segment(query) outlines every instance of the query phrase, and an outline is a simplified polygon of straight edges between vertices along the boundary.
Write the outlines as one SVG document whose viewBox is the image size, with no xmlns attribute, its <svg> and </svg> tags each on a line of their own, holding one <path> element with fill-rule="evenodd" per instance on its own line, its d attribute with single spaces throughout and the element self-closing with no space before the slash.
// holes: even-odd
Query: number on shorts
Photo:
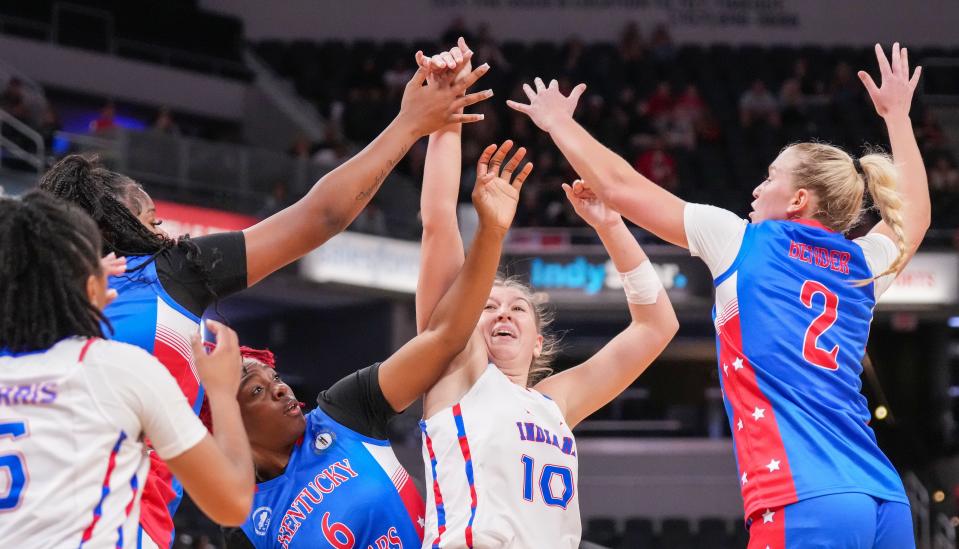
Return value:
<svg viewBox="0 0 959 549">
<path fill-rule="evenodd" d="M 816 281 L 806 280 L 801 289 L 800 299 L 803 305 L 808 308 L 813 308 L 813 297 L 817 294 L 822 294 L 824 298 L 824 307 L 822 313 L 815 318 L 806 330 L 803 345 L 803 357 L 809 362 L 815 366 L 833 371 L 838 370 L 839 366 L 837 360 L 839 349 L 838 344 L 828 351 L 818 346 L 819 337 L 837 321 L 839 298 L 824 285 Z"/>
</svg>

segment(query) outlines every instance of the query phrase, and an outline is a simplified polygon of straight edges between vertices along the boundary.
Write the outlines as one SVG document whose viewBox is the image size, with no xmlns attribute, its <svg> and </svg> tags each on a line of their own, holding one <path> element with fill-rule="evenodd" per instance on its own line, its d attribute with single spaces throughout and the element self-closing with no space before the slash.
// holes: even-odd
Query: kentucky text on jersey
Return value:
<svg viewBox="0 0 959 549">
<path fill-rule="evenodd" d="M 316 475 L 312 481 L 300 491 L 298 495 L 290 505 L 283 518 L 278 533 L 277 540 L 285 549 L 297 532 L 300 526 L 313 511 L 312 505 L 321 504 L 325 495 L 333 492 L 341 485 L 351 479 L 359 476 L 350 466 L 348 459 L 344 459 L 333 464 Z M 328 522 L 329 517 L 324 515 L 324 523 Z"/>
<path fill-rule="evenodd" d="M 576 457 L 575 445 L 573 439 L 569 437 L 563 437 L 561 444 L 559 437 L 545 429 L 531 422 L 516 422 L 517 429 L 521 440 L 525 441 L 549 444 L 556 447 L 564 454 Z"/>
<path fill-rule="evenodd" d="M 801 261 L 844 274 L 849 274 L 849 263 L 851 256 L 849 252 L 825 248 L 804 243 L 799 243 L 795 241 L 790 241 L 789 253 L 789 257 Z"/>
<path fill-rule="evenodd" d="M 57 395 L 57 382 L 44 382 L 40 383 L 17 385 L 0 385 L 0 405 L 12 406 L 13 405 L 44 405 L 53 403 L 56 399 Z"/>
</svg>

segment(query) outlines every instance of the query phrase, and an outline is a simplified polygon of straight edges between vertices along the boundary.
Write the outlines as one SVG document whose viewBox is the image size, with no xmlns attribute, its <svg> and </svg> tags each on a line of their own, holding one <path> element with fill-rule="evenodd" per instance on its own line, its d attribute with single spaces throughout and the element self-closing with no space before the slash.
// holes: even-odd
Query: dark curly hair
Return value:
<svg viewBox="0 0 959 549">
<path fill-rule="evenodd" d="M 100 261 L 101 237 L 90 217 L 80 209 L 39 192 L 33 192 L 20 199 L 0 197 L 0 348 L 16 353 L 44 350 L 69 336 L 103 337 L 102 326 L 107 325 L 105 317 L 89 300 L 86 290 L 88 276 L 102 274 Z"/>
</svg>

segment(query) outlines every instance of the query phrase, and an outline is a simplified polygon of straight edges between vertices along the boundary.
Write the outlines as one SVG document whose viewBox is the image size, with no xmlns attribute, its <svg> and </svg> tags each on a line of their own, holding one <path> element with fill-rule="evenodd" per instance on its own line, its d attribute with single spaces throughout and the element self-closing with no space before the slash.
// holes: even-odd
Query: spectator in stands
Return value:
<svg viewBox="0 0 959 549">
<path fill-rule="evenodd" d="M 785 133 L 786 142 L 802 139 L 809 133 L 807 126 L 808 122 L 806 99 L 803 92 L 801 80 L 794 76 L 784 81 L 780 91 L 781 120 Z"/>
<path fill-rule="evenodd" d="M 698 89 L 694 84 L 688 84 L 682 95 L 677 99 L 665 133 L 666 139 L 670 146 L 693 150 L 696 146 L 696 126 L 706 111 L 706 106 L 699 94 Z"/>
<path fill-rule="evenodd" d="M 478 58 L 486 60 L 500 72 L 507 73 L 511 70 L 511 65 L 509 61 L 503 54 L 497 42 L 492 36 L 489 24 L 484 23 L 479 26 L 475 41 L 475 46 L 474 50 Z"/>
<path fill-rule="evenodd" d="M 564 48 L 565 59 L 563 65 L 563 72 L 565 76 L 574 80 L 579 81 L 586 77 L 585 69 L 587 60 L 584 58 L 585 48 L 583 43 L 579 38 L 574 36 L 567 41 Z"/>
<path fill-rule="evenodd" d="M 771 127 L 778 127 L 780 123 L 779 105 L 774 96 L 770 93 L 762 79 L 755 79 L 749 89 L 742 94 L 739 101 L 740 121 L 744 128 L 750 127 L 757 123 L 763 123 Z"/>
<path fill-rule="evenodd" d="M 646 47 L 639 27 L 637 23 L 634 21 L 626 24 L 622 31 L 618 45 L 619 56 L 624 63 L 629 64 L 641 60 L 644 56 Z"/>
<path fill-rule="evenodd" d="M 8 82 L 0 98 L 0 107 L 11 113 L 15 110 L 20 109 L 25 102 L 25 98 L 24 94 L 22 81 L 17 77 L 11 77 Z"/>
<path fill-rule="evenodd" d="M 315 146 L 315 152 L 312 157 L 312 161 L 316 164 L 323 167 L 332 169 L 347 160 L 350 155 L 350 149 L 348 144 L 339 134 L 335 126 L 329 123 L 325 128 L 324 140 Z"/>
<path fill-rule="evenodd" d="M 810 76 L 808 70 L 808 60 L 804 57 L 800 57 L 795 61 L 791 78 L 797 80 L 799 85 L 802 95 L 821 95 L 824 91 L 824 86 L 822 82 Z"/>
<path fill-rule="evenodd" d="M 180 131 L 179 127 L 174 120 L 171 112 L 168 107 L 161 107 L 156 116 L 153 123 L 152 128 L 155 132 L 173 135 L 179 135 Z"/>
<path fill-rule="evenodd" d="M 62 130 L 62 124 L 57 112 L 49 103 L 44 110 L 38 131 L 43 138 L 45 148 L 48 154 L 53 150 L 53 145 L 56 133 Z"/>
<path fill-rule="evenodd" d="M 383 76 L 383 82 L 386 87 L 388 96 L 390 99 L 401 97 L 407 83 L 412 76 L 413 72 L 409 67 L 407 60 L 397 56 L 390 68 L 386 70 Z"/>
<path fill-rule="evenodd" d="M 660 62 L 668 62 L 675 56 L 675 47 L 667 26 L 663 24 L 659 24 L 654 29 L 651 40 L 650 47 L 654 58 Z"/>
<path fill-rule="evenodd" d="M 941 153 L 945 149 L 948 142 L 946 135 L 933 112 L 927 109 L 924 113 L 920 124 L 916 131 L 918 139 L 925 154 L 932 154 Z"/>
<path fill-rule="evenodd" d="M 288 150 L 288 153 L 293 157 L 297 159 L 310 159 L 312 145 L 309 139 L 304 135 L 300 134 L 295 139 Z"/>
<path fill-rule="evenodd" d="M 634 164 L 636 170 L 651 180 L 656 182 L 665 189 L 675 191 L 678 187 L 678 178 L 676 160 L 666 151 L 664 139 L 659 138 L 654 141 L 653 147 L 640 154 Z"/>
<path fill-rule="evenodd" d="M 936 160 L 929 172 L 929 179 L 930 187 L 933 191 L 952 194 L 959 193 L 959 171 L 951 158 L 946 155 L 940 155 Z"/>
<path fill-rule="evenodd" d="M 654 91 L 647 99 L 644 106 L 644 114 L 650 118 L 654 126 L 661 130 L 667 126 L 672 115 L 675 104 L 675 98 L 673 97 L 671 85 L 668 81 L 660 81 L 657 85 Z"/>
<path fill-rule="evenodd" d="M 90 123 L 89 129 L 91 133 L 99 133 L 112 130 L 117 127 L 115 119 L 115 106 L 113 101 L 108 101 L 102 108 L 98 117 Z"/>
</svg>

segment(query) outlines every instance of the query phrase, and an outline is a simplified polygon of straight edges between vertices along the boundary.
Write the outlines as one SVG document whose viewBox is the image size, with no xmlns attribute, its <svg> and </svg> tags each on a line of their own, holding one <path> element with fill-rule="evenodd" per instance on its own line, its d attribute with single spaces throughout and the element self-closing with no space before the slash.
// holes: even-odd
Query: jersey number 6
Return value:
<svg viewBox="0 0 959 549">
<path fill-rule="evenodd" d="M 0 494 L 0 512 L 11 511 L 18 507 L 28 480 L 28 476 L 23 456 L 18 451 L 0 455 L 0 471 L 5 469 L 8 473 L 9 483 L 5 494 Z M 22 421 L 0 423 L 0 439 L 7 437 L 19 438 L 27 434 L 26 422 Z"/>
<path fill-rule="evenodd" d="M 815 318 L 806 330 L 803 343 L 803 357 L 809 362 L 815 366 L 832 371 L 838 370 L 839 366 L 837 360 L 839 346 L 835 345 L 830 351 L 818 347 L 818 338 L 837 321 L 839 297 L 818 281 L 806 280 L 801 288 L 800 299 L 803 305 L 808 308 L 813 308 L 813 299 L 816 294 L 822 294 L 824 298 L 824 307 L 822 313 Z"/>
</svg>

